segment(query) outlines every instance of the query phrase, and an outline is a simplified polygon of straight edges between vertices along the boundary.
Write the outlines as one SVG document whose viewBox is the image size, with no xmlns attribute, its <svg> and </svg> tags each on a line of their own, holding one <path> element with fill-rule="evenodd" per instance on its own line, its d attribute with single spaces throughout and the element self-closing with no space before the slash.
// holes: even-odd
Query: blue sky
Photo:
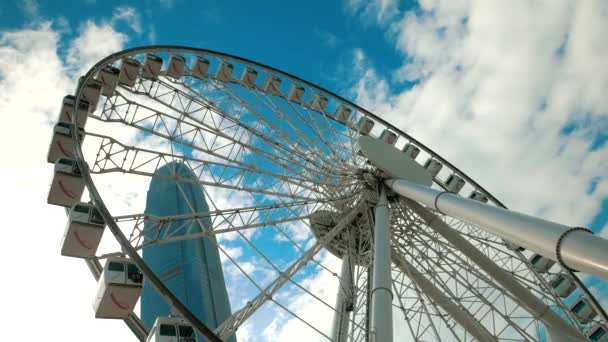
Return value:
<svg viewBox="0 0 608 342">
<path fill-rule="evenodd" d="M 153 44 L 164 44 L 203 47 L 238 55 L 282 69 L 335 91 L 345 90 L 344 77 L 350 77 L 349 66 L 354 48 L 363 48 L 372 60 L 377 60 L 379 70 L 387 71 L 400 67 L 401 55 L 387 46 L 386 33 L 381 28 L 360 21 L 346 10 L 346 4 L 339 1 L 318 1 L 292 2 L 287 10 L 282 1 L 268 1 L 263 4 L 247 1 L 205 1 L 197 2 L 181 0 L 161 1 L 149 1 L 129 3 L 128 7 L 134 8 L 138 14 L 137 33 L 127 22 L 118 22 L 114 26 L 118 31 L 128 33 L 129 37 L 126 47 Z M 10 0 L 0 5 L 0 30 L 10 30 L 21 27 L 35 18 L 53 19 L 56 26 L 67 25 L 66 33 L 62 35 L 62 41 L 68 41 L 76 37 L 85 20 L 104 21 L 112 17 L 115 9 L 126 4 L 120 1 L 85 1 L 78 3 L 70 1 L 39 2 L 35 16 L 26 10 L 27 6 Z"/>
<path fill-rule="evenodd" d="M 42 276 L 74 275 L 74 284 L 48 285 L 57 298 L 35 297 L 31 300 L 46 300 L 50 308 L 65 306 L 64 317 L 76 320 L 83 330 L 109 326 L 108 336 L 129 336 L 122 325 L 92 320 L 90 308 L 77 304 L 88 301 L 94 287 L 81 264 L 56 256 L 60 231 L 46 227 L 63 225 L 63 215 L 43 205 L 39 189 L 47 186 L 50 167 L 42 164 L 50 132 L 49 122 L 55 118 L 61 96 L 72 90 L 77 72 L 104 56 L 119 49 L 150 44 L 188 45 L 231 53 L 275 67 L 315 83 L 364 106 L 431 147 L 484 186 L 510 208 L 574 226 L 584 225 L 608 238 L 608 99 L 608 50 L 604 41 L 608 26 L 608 4 L 604 1 L 561 1 L 538 3 L 522 0 L 507 3 L 484 1 L 368 1 L 357 0 L 286 2 L 151 0 L 138 2 L 4 0 L 0 5 L 0 112 L 21 125 L 28 127 L 34 142 L 6 152 L 6 160 L 20 161 L 20 168 L 4 163 L 2 170 L 5 191 L 25 203 L 34 199 L 42 214 L 32 220 L 32 226 L 45 228 L 32 246 L 45 260 Z M 606 302 L 606 281 L 588 278 L 593 290 Z M 12 146 L 21 136 L 12 131 L 2 136 L 4 146 Z M 9 259 L 21 251 L 3 245 L 1 257 Z M 7 226 L 22 225 L 18 214 L 8 218 Z M 24 237 L 12 230 L 4 241 L 18 241 Z M 47 326 L 53 340 L 62 337 L 60 331 Z M 20 213 L 24 210 L 11 203 L 8 212 Z M 15 307 L 14 314 L 25 315 L 28 311 Z M 24 259 L 27 264 L 36 265 L 38 258 Z M 13 293 L 24 290 L 11 284 Z M 5 296 L 9 306 L 15 301 Z M 27 290 L 37 294 L 36 286 Z"/>
</svg>

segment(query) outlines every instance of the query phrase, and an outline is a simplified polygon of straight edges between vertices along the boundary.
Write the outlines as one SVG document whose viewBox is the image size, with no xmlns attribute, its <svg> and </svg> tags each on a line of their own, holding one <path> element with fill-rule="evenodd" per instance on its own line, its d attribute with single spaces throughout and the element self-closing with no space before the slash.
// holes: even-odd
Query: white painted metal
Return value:
<svg viewBox="0 0 608 342">
<path fill-rule="evenodd" d="M 192 75 L 197 78 L 202 79 L 206 78 L 207 77 L 210 65 L 210 62 L 206 59 L 202 57 L 198 56 L 196 59 L 192 72 Z"/>
<path fill-rule="evenodd" d="M 576 284 L 563 274 L 558 274 L 553 277 L 550 283 L 551 286 L 559 296 L 563 298 L 567 298 L 576 288 Z"/>
<path fill-rule="evenodd" d="M 413 159 L 416 159 L 420 152 L 420 149 L 416 146 L 410 143 L 406 143 L 403 148 L 402 151 L 408 156 Z"/>
<path fill-rule="evenodd" d="M 102 87 L 102 83 L 99 81 L 94 79 L 90 79 L 87 83 L 82 89 L 82 99 L 89 103 L 88 111 L 93 113 L 96 109 L 101 95 Z M 84 77 L 80 77 L 77 90 L 80 87 Z M 79 127 L 84 128 L 84 123 L 78 122 Z M 77 118 L 80 120 L 86 120 L 87 116 L 85 114 L 84 118 Z"/>
<path fill-rule="evenodd" d="M 481 323 L 456 301 L 448 297 L 402 256 L 393 250 L 392 255 L 393 263 L 406 274 L 427 297 L 431 301 L 440 307 L 453 319 L 474 337 L 480 341 L 495 341 L 496 339 Z"/>
<path fill-rule="evenodd" d="M 436 177 L 439 172 L 442 168 L 443 165 L 438 161 L 434 159 L 431 157 L 425 162 L 424 167 L 430 174 L 432 177 Z"/>
<path fill-rule="evenodd" d="M 581 296 L 575 301 L 570 305 L 570 310 L 581 323 L 587 323 L 597 315 L 597 312 L 595 311 L 587 298 Z"/>
<path fill-rule="evenodd" d="M 131 58 L 126 58 L 122 60 L 119 74 L 118 83 L 123 85 L 127 87 L 133 87 L 137 80 L 141 66 L 141 63 L 135 59 Z"/>
<path fill-rule="evenodd" d="M 120 121 L 131 129 L 142 131 L 161 143 L 177 144 L 213 158 L 198 159 L 175 152 L 146 151 L 140 146 L 127 146 L 110 133 L 104 132 L 88 139 L 105 138 L 96 157 L 89 159 L 91 169 L 83 168 L 92 199 L 99 204 L 111 230 L 127 253 L 148 273 L 152 273 L 135 251 L 144 219 L 134 219 L 133 239 L 127 239 L 116 225 L 118 219 L 109 213 L 91 178 L 95 173 L 123 172 L 150 177 L 158 166 L 178 159 L 202 174 L 212 173 L 214 179 L 202 178 L 200 185 L 264 195 L 275 204 L 288 204 L 294 200 L 318 204 L 320 197 L 329 204 L 305 212 L 290 206 L 275 211 L 255 210 L 252 218 L 235 225 L 241 212 L 228 207 L 226 211 L 213 210 L 206 216 L 229 225 L 203 237 L 257 227 L 279 230 L 277 224 L 298 221 L 318 210 L 337 212 L 350 207 L 357 193 L 367 200 L 376 200 L 369 188 L 376 178 L 389 174 L 385 169 L 378 170 L 373 159 L 356 157 L 358 136 L 380 133 L 380 128 L 373 132 L 374 122 L 395 133 L 395 138 L 413 142 L 403 147 L 402 157 L 415 159 L 422 149 L 437 164 L 427 170 L 417 165 L 427 179 L 436 175 L 442 166 L 468 183 L 484 197 L 474 196 L 476 201 L 501 204 L 472 180 L 421 143 L 365 110 L 305 81 L 271 68 L 220 53 L 176 47 L 164 49 L 153 47 L 135 53 L 127 52 L 117 54 L 99 63 L 87 75 L 95 75 L 106 65 L 114 65 L 126 56 L 141 59 L 148 52 L 165 55 L 188 54 L 188 60 L 196 60 L 189 77 L 177 84 L 170 76 L 135 83 L 134 89 L 120 89 L 120 95 L 107 99 L 103 111 L 90 115 L 102 121 Z M 392 270 L 399 280 L 391 282 L 405 318 L 412 340 L 462 339 L 463 325 L 478 330 L 482 340 L 489 340 L 479 325 L 505 341 L 510 338 L 495 325 L 483 326 L 490 316 L 505 321 L 525 339 L 538 340 L 542 334 L 536 325 L 546 323 L 548 336 L 554 341 L 568 339 L 575 334 L 555 320 L 552 310 L 565 310 L 567 318 L 572 316 L 559 298 L 551 292 L 545 275 L 535 271 L 521 254 L 505 251 L 499 239 L 456 219 L 446 217 L 447 225 L 434 222 L 426 228 L 402 202 L 391 202 L 391 208 L 390 227 L 392 239 L 410 248 L 401 250 L 418 272 L 457 307 L 469 311 L 470 315 L 442 308 L 448 300 L 422 301 L 433 289 L 427 285 L 422 291 L 415 291 L 414 276 Z M 324 240 L 286 269 L 280 268 L 260 253 L 281 276 L 267 287 L 250 280 L 262 293 L 234 315 L 218 334 L 224 337 L 234 333 L 263 303 L 272 302 L 327 339 L 326 331 L 322 331 L 281 303 L 280 287 L 288 283 L 298 286 L 298 278 L 292 277 L 307 263 L 321 264 L 312 255 L 321 248 L 345 238 L 339 235 L 331 239 L 325 235 L 318 240 Z M 352 282 L 357 294 L 355 308 L 347 321 L 350 342 L 369 340 L 370 297 L 374 278 L 359 271 L 371 267 L 371 239 L 370 214 L 348 226 L 348 230 L 366 234 L 357 236 L 356 276 Z M 276 90 L 256 86 L 248 79 L 237 81 L 218 73 L 216 77 L 207 78 L 211 63 L 220 72 L 223 63 L 233 63 L 238 70 L 253 69 L 261 75 L 276 75 L 280 83 Z M 150 274 L 147 281 L 203 335 L 207 327 L 196 319 L 166 288 L 159 279 Z M 304 98 L 306 92 L 323 96 L 337 108 L 333 120 L 310 109 L 316 107 L 326 110 L 326 105 L 313 106 L 315 99 Z M 504 299 L 526 306 L 531 313 L 521 315 L 498 308 Z M 287 97 L 283 97 L 280 88 L 281 79 L 293 87 Z M 362 126 L 351 125 L 353 108 Z M 442 256 L 441 260 L 425 260 L 425 253 Z M 330 309 L 335 307 L 301 288 Z M 448 282 L 457 282 L 460 289 L 452 292 Z M 185 234 L 178 239 L 202 238 L 195 234 Z M 148 118 L 166 125 L 151 125 L 143 122 Z M 200 213 L 192 213 L 187 220 L 200 220 Z M 240 120 L 241 113 L 247 113 L 253 120 Z M 489 302 L 481 293 L 499 297 Z M 197 68 L 201 54 L 209 58 Z M 177 241 L 175 236 L 153 242 Z M 529 297 L 537 295 L 541 299 L 541 305 Z M 474 252 L 460 253 L 469 249 L 481 252 L 481 257 Z M 77 142 L 80 159 L 85 160 Z M 581 329 L 571 321 L 571 329 Z M 206 338 L 214 340 L 215 335 L 209 333 Z M 252 241 L 246 241 L 258 252 Z M 254 163 L 262 158 L 265 163 Z M 463 244 L 462 240 L 476 243 Z M 245 154 L 253 158 L 241 158 Z"/>
<path fill-rule="evenodd" d="M 290 90 L 288 94 L 287 99 L 292 102 L 301 103 L 303 97 L 305 93 L 305 91 L 304 87 L 297 85 L 294 84 Z"/>
<path fill-rule="evenodd" d="M 120 70 L 112 66 L 105 66 L 100 72 L 99 70 L 98 79 L 102 84 L 102 95 L 109 97 L 113 97 L 115 89 L 118 84 L 118 79 L 120 72 Z"/>
<path fill-rule="evenodd" d="M 380 140 L 381 140 L 387 144 L 390 145 L 394 145 L 397 139 L 397 135 L 393 132 L 387 129 L 383 130 L 380 136 Z"/>
<path fill-rule="evenodd" d="M 367 158 L 375 165 L 381 165 L 380 169 L 385 172 L 387 177 L 393 177 L 403 179 L 407 179 L 414 182 L 430 186 L 432 183 L 432 179 L 427 171 L 424 169 L 412 159 L 392 146 L 378 139 L 368 136 L 361 136 L 358 141 L 362 154 Z"/>
<path fill-rule="evenodd" d="M 168 66 L 166 72 L 165 70 L 165 75 L 172 78 L 177 79 L 181 78 L 183 76 L 186 63 L 185 58 L 179 55 L 172 55 L 170 58 Z"/>
<path fill-rule="evenodd" d="M 78 166 L 74 160 L 63 158 L 61 158 L 56 161 L 54 169 L 54 174 L 47 200 L 47 203 L 66 207 L 70 207 L 79 202 L 84 190 L 85 185 Z"/>
<path fill-rule="evenodd" d="M 506 240 L 538 253 L 547 258 L 557 262 L 556 250 L 558 241 L 563 234 L 572 228 L 563 225 L 512 211 L 463 198 L 453 194 L 445 193 L 403 179 L 390 179 L 385 182 L 394 191 L 401 195 L 418 201 L 431 208 L 473 224 Z M 604 278 L 608 280 L 608 240 L 584 231 L 579 230 L 570 232 L 561 242 L 560 251 L 562 259 L 566 266 Z"/>
<path fill-rule="evenodd" d="M 460 176 L 453 174 L 447 178 L 447 179 L 445 183 L 447 191 L 457 194 L 462 188 L 465 184 L 465 181 Z"/>
<path fill-rule="evenodd" d="M 281 95 L 281 85 L 282 81 L 279 77 L 272 75 L 268 75 L 264 83 L 262 88 L 266 93 L 274 95 Z"/>
<path fill-rule="evenodd" d="M 337 120 L 342 123 L 346 123 L 349 119 L 351 114 L 352 114 L 352 109 L 349 108 L 343 105 L 339 105 L 336 111 L 335 116 L 336 120 Z"/>
<path fill-rule="evenodd" d="M 338 290 L 332 327 L 332 340 L 336 342 L 348 342 L 348 337 L 350 315 L 353 311 L 354 302 L 353 273 L 355 265 L 352 261 L 349 254 L 345 254 L 343 257 L 342 262 Z"/>
<path fill-rule="evenodd" d="M 62 122 L 72 124 L 72 116 L 74 112 L 74 107 L 75 99 L 73 95 L 68 95 L 63 98 L 63 100 L 58 120 L 58 122 Z M 88 117 L 88 113 L 90 109 L 90 106 L 88 102 L 84 100 L 80 100 L 77 112 L 77 124 L 80 128 L 84 128 Z"/>
<path fill-rule="evenodd" d="M 394 191 L 398 194 L 405 197 L 404 200 L 410 209 L 424 220 L 427 225 L 438 233 L 472 261 L 481 269 L 491 276 L 494 280 L 509 292 L 525 306 L 529 312 L 533 314 L 545 323 L 547 330 L 556 331 L 562 334 L 570 337 L 576 340 L 581 338 L 580 332 L 574 327 L 567 323 L 512 276 L 497 265 L 462 236 L 434 214 L 416 202 L 410 199 L 405 193 L 409 193 L 401 189 L 405 181 L 409 185 L 413 185 L 431 190 L 430 188 L 402 180 L 388 180 L 384 182 Z M 445 193 L 442 197 L 450 194 Z M 426 201 L 419 201 L 423 203 Z"/>
<path fill-rule="evenodd" d="M 598 324 L 592 328 L 589 332 L 587 336 L 591 342 L 608 342 L 608 332 L 607 328 L 601 325 Z"/>
<path fill-rule="evenodd" d="M 280 277 L 271 282 L 263 291 L 242 308 L 234 312 L 231 317 L 224 321 L 215 331 L 221 339 L 231 336 L 236 330 L 246 319 L 252 315 L 265 303 L 272 298 L 272 295 L 279 291 L 282 286 L 311 259 L 319 252 L 323 245 L 329 243 L 351 223 L 361 212 L 359 207 L 346 215 L 325 235 L 303 255 L 297 260 L 283 271 Z"/>
<path fill-rule="evenodd" d="M 474 200 L 484 203 L 486 203 L 488 202 L 488 198 L 484 194 L 476 190 L 472 192 L 471 193 L 468 198 Z"/>
<path fill-rule="evenodd" d="M 373 128 L 375 124 L 374 121 L 367 117 L 361 117 L 357 125 L 357 130 L 360 135 L 365 136 L 369 134 Z"/>
<path fill-rule="evenodd" d="M 47 162 L 53 164 L 60 158 L 74 158 L 74 142 L 72 136 L 74 127 L 71 123 L 59 122 L 54 126 L 52 138 L 47 155 Z M 82 141 L 83 138 L 82 129 L 79 129 L 79 136 Z"/>
<path fill-rule="evenodd" d="M 311 103 L 311 108 L 316 111 L 323 113 L 325 108 L 328 103 L 328 99 L 324 96 L 319 94 L 315 94 Z"/>
<path fill-rule="evenodd" d="M 104 318 L 125 319 L 132 311 L 139 298 L 143 284 L 143 276 L 135 263 L 127 258 L 119 257 L 110 257 L 107 261 L 101 276 L 98 282 L 98 290 L 93 305 L 96 318 Z"/>
<path fill-rule="evenodd" d="M 530 257 L 529 261 L 530 263 L 537 272 L 541 273 L 545 273 L 549 271 L 549 270 L 555 263 L 554 261 L 544 257 L 542 255 L 538 254 L 534 254 Z"/>
<path fill-rule="evenodd" d="M 62 241 L 61 250 L 61 255 L 66 256 L 85 258 L 94 256 L 96 252 L 102 237 L 104 231 L 105 223 L 95 206 L 91 204 L 81 202 L 73 206 L 69 212 L 68 219 Z"/>
<path fill-rule="evenodd" d="M 185 319 L 178 317 L 158 317 L 150 331 L 149 335 L 146 342 L 196 342 L 196 336 L 192 327 Z"/>
<path fill-rule="evenodd" d="M 249 88 L 253 87 L 255 84 L 256 78 L 257 80 L 258 73 L 257 71 L 251 68 L 245 68 L 242 73 L 240 80 L 242 84 Z"/>
<path fill-rule="evenodd" d="M 226 62 L 221 62 L 218 70 L 216 74 L 216 79 L 223 82 L 228 82 L 232 81 L 232 75 L 234 70 L 234 66 L 230 63 Z"/>
<path fill-rule="evenodd" d="M 144 61 L 144 65 L 142 69 L 142 76 L 147 79 L 156 80 L 160 74 L 163 63 L 163 59 L 160 57 L 153 54 L 147 54 Z"/>
<path fill-rule="evenodd" d="M 380 183 L 380 194 L 375 209 L 373 261 L 373 269 L 371 296 L 371 326 L 370 333 L 373 342 L 393 342 L 392 306 L 391 262 L 390 249 L 390 236 L 389 211 L 385 187 Z"/>
</svg>

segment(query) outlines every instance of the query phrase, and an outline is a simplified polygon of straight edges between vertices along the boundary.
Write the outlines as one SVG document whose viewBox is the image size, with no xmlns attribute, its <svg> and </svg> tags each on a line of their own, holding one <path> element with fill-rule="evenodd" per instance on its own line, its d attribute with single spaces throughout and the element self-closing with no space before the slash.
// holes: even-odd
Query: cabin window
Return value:
<svg viewBox="0 0 608 342">
<path fill-rule="evenodd" d="M 103 218 L 100 213 L 96 208 L 92 208 L 90 216 L 90 219 L 91 223 L 99 224 L 103 224 L 105 223 Z"/>
<path fill-rule="evenodd" d="M 553 283 L 553 287 L 556 288 L 562 283 L 564 282 L 565 278 L 562 276 L 560 276 L 560 277 L 556 279 Z"/>
<path fill-rule="evenodd" d="M 138 267 L 134 264 L 129 263 L 127 267 L 127 278 L 133 281 L 133 282 L 140 283 L 143 281 L 143 276 Z"/>
<path fill-rule="evenodd" d="M 72 172 L 72 173 L 76 175 L 80 175 L 81 174 L 77 163 L 73 163 Z"/>
<path fill-rule="evenodd" d="M 581 300 L 572 308 L 572 312 L 577 313 L 578 313 L 583 309 L 586 304 L 583 300 Z"/>
<path fill-rule="evenodd" d="M 88 213 L 89 209 L 89 207 L 88 206 L 80 205 L 76 205 L 73 210 L 76 212 L 81 213 Z"/>
<path fill-rule="evenodd" d="M 159 330 L 160 336 L 176 336 L 176 331 L 175 326 L 171 325 L 163 324 L 161 324 Z"/>
<path fill-rule="evenodd" d="M 124 272 L 124 263 L 120 262 L 110 262 L 108 269 L 111 271 Z"/>
<path fill-rule="evenodd" d="M 606 332 L 605 328 L 599 327 L 590 335 L 589 336 L 590 340 L 593 341 L 597 341 L 601 338 L 605 336 Z"/>
<path fill-rule="evenodd" d="M 531 262 L 532 264 L 536 264 L 542 257 L 543 256 L 537 255 L 536 255 L 532 258 Z"/>
<path fill-rule="evenodd" d="M 180 325 L 179 328 L 179 336 L 182 337 L 194 337 L 194 331 L 192 327 L 183 325 Z"/>
</svg>

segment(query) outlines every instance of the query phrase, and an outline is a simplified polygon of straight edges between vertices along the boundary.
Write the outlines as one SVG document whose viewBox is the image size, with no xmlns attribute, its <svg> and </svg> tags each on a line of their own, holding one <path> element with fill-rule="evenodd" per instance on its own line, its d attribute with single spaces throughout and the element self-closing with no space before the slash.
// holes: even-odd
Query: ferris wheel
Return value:
<svg viewBox="0 0 608 342">
<path fill-rule="evenodd" d="M 576 274 L 580 271 L 608 280 L 608 241 L 581 227 L 569 227 L 511 211 L 479 184 L 425 145 L 364 108 L 307 81 L 265 65 L 225 53 L 188 47 L 150 46 L 120 51 L 97 62 L 80 81 L 73 96 L 65 96 L 46 160 L 56 166 L 47 202 L 67 208 L 68 218 L 61 254 L 84 259 L 99 283 L 94 309 L 97 318 L 123 319 L 140 341 L 195 340 L 197 335 L 211 341 L 230 340 L 246 323 L 261 321 L 260 315 L 271 308 L 277 317 L 298 323 L 308 334 L 305 340 L 354 341 L 541 341 L 608 340 L 608 316 Z M 160 273 L 146 257 L 146 250 L 187 241 L 201 241 L 217 250 L 225 273 L 230 269 L 227 286 L 241 289 L 230 295 L 231 311 L 213 324 L 203 321 L 170 285 L 180 268 Z M 172 183 L 184 198 L 180 213 L 151 213 L 143 204 L 148 185 L 156 180 Z M 147 327 L 133 310 L 146 285 L 171 308 L 171 315 L 158 318 L 152 327 Z M 333 277 L 337 289 L 331 302 L 315 291 L 310 280 L 324 274 Z M 302 301 L 315 306 L 313 313 L 332 319 L 324 323 L 301 310 Z M 202 207 L 185 194 L 202 189 L 208 204 Z M 252 325 L 257 334 L 265 327 Z M 243 253 L 230 253 L 236 245 Z"/>
</svg>

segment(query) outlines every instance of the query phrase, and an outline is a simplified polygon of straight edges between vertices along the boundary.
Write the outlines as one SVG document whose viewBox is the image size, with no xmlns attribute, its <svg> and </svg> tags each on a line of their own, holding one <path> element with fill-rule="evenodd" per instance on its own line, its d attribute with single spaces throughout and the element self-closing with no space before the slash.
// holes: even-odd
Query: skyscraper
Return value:
<svg viewBox="0 0 608 342">
<path fill-rule="evenodd" d="M 231 311 L 218 250 L 211 238 L 191 239 L 147 247 L 143 251 L 143 259 L 167 286 L 200 320 L 213 329 L 231 315 Z M 152 179 L 148 190 L 145 213 L 158 216 L 169 216 L 187 214 L 194 212 L 205 212 L 209 210 L 202 187 L 198 183 L 183 181 L 183 179 L 197 180 L 196 176 L 185 163 L 173 162 L 158 169 Z M 170 316 L 171 308 L 149 284 L 144 284 L 141 300 L 141 318 L 149 330 L 158 316 Z M 192 220 L 184 227 L 182 222 L 165 223 L 160 233 L 159 239 L 168 234 L 179 235 L 201 232 L 212 229 L 210 217 L 206 217 L 199 220 Z M 237 342 L 233 336 L 230 341 Z"/>
</svg>

